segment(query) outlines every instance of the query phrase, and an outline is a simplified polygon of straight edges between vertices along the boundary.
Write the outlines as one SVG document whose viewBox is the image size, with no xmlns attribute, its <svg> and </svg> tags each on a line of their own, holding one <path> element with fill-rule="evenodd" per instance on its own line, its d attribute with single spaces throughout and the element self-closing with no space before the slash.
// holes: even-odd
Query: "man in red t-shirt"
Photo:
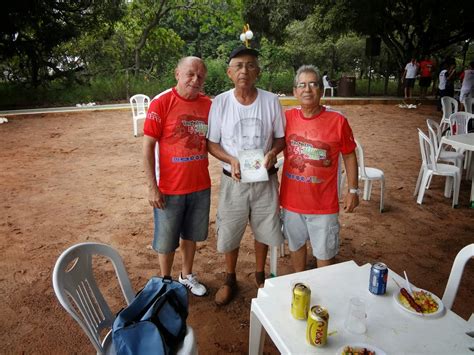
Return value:
<svg viewBox="0 0 474 355">
<path fill-rule="evenodd" d="M 338 179 L 338 163 L 340 153 L 344 161 L 349 189 L 344 199 L 344 211 L 351 212 L 359 205 L 358 168 L 355 150 L 356 146 L 351 129 L 345 117 L 320 105 L 320 100 L 324 86 L 318 70 L 313 65 L 306 65 L 299 68 L 295 77 L 294 94 L 302 107 L 285 111 L 286 119 L 284 161 L 280 194 L 280 203 L 283 208 L 283 231 L 288 241 L 293 266 L 296 272 L 305 270 L 306 262 L 306 242 L 309 238 L 318 267 L 332 264 L 339 248 L 339 224 L 338 217 L 339 207 L 337 183 Z"/>
<path fill-rule="evenodd" d="M 433 67 L 433 63 L 430 59 L 429 56 L 425 56 L 423 60 L 420 63 L 420 77 L 419 81 L 420 91 L 420 98 L 423 99 L 427 96 L 426 95 L 427 91 L 431 84 L 432 78 Z"/>
<path fill-rule="evenodd" d="M 176 87 L 166 90 L 155 97 L 150 104 L 144 126 L 144 144 L 143 148 L 148 191 L 148 200 L 154 211 L 155 225 L 153 247 L 158 253 L 161 272 L 162 276 L 170 278 L 176 248 L 180 246 L 183 258 L 182 269 L 178 279 L 195 295 L 202 296 L 207 293 L 206 287 L 198 281 L 192 270 L 197 241 L 202 241 L 207 238 L 210 206 L 210 178 L 208 168 L 208 157 L 206 139 L 209 112 L 212 101 L 201 93 L 207 72 L 204 62 L 198 57 L 187 57 L 180 60 L 175 71 L 177 83 Z"/>
</svg>

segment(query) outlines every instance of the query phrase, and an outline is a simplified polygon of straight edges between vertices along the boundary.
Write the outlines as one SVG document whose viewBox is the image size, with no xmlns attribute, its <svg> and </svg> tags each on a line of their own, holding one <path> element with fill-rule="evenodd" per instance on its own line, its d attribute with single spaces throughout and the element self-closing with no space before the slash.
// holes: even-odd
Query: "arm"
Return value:
<svg viewBox="0 0 474 355">
<path fill-rule="evenodd" d="M 221 146 L 219 143 L 214 143 L 207 139 L 207 146 L 208 152 L 216 158 L 231 165 L 231 170 L 232 178 L 237 181 L 240 181 L 241 177 L 240 172 L 240 166 L 239 162 L 237 158 L 228 154 Z"/>
<path fill-rule="evenodd" d="M 343 157 L 347 178 L 348 187 L 356 189 L 358 188 L 358 166 L 357 159 L 355 151 L 351 153 L 343 155 Z M 359 204 L 359 197 L 357 193 L 349 193 L 345 194 L 343 206 L 345 212 L 352 212 Z"/>
<path fill-rule="evenodd" d="M 273 141 L 272 147 L 266 154 L 264 160 L 264 165 L 267 170 L 269 169 L 276 164 L 278 155 L 285 147 L 285 138 L 283 137 L 281 138 L 274 138 Z"/>
<path fill-rule="evenodd" d="M 145 169 L 146 181 L 148 189 L 148 200 L 150 205 L 155 208 L 164 209 L 165 205 L 163 196 L 159 190 L 156 182 L 155 165 L 155 146 L 157 142 L 155 139 L 145 134 L 143 144 L 144 168 Z"/>
</svg>

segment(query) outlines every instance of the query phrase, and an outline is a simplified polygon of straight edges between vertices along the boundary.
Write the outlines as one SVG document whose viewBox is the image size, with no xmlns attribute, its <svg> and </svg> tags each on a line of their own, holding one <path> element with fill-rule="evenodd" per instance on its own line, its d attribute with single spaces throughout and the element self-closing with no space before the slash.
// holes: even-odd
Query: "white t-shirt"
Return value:
<svg viewBox="0 0 474 355">
<path fill-rule="evenodd" d="M 447 79 L 446 77 L 447 69 L 443 69 L 439 74 L 439 84 L 438 86 L 439 90 L 445 90 L 446 88 Z"/>
<path fill-rule="evenodd" d="M 272 148 L 273 138 L 280 138 L 284 137 L 284 115 L 279 101 L 276 95 L 264 90 L 258 89 L 257 97 L 253 103 L 249 105 L 243 105 L 236 100 L 234 92 L 234 88 L 215 97 L 211 106 L 208 123 L 208 131 L 207 136 L 208 140 L 214 143 L 220 143 L 221 147 L 230 155 L 237 157 L 240 150 L 257 149 L 263 149 L 264 153 L 268 152 Z M 222 165 L 229 173 L 231 169 L 229 164 L 222 162 Z"/>
<path fill-rule="evenodd" d="M 405 68 L 406 72 L 406 74 L 405 78 L 408 79 L 412 79 L 416 78 L 416 76 L 418 68 L 418 64 L 409 62 L 406 66 Z"/>
</svg>

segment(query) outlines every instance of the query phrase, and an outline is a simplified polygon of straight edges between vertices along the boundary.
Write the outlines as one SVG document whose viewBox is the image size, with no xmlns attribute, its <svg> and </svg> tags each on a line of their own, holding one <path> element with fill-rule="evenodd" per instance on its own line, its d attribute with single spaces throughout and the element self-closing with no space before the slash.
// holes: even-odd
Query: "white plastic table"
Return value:
<svg viewBox="0 0 474 355">
<path fill-rule="evenodd" d="M 466 134 L 462 134 L 450 136 L 443 136 L 441 140 L 441 144 L 446 144 L 450 145 L 456 149 L 456 150 L 461 149 L 468 150 L 474 153 L 474 133 L 470 133 Z M 474 208 L 474 179 L 469 171 L 468 175 L 471 175 L 472 182 L 471 185 L 470 206 Z M 474 168 L 474 154 L 471 154 L 471 162 L 470 166 L 471 172 Z"/>
<path fill-rule="evenodd" d="M 257 298 L 252 299 L 250 316 L 249 355 L 261 354 L 266 334 L 270 336 L 273 342 L 282 354 L 335 354 L 338 349 L 350 343 L 364 343 L 372 345 L 390 354 L 472 354 L 468 347 L 474 347 L 474 339 L 465 334 L 469 327 L 468 322 L 451 311 L 445 311 L 438 317 L 416 316 L 405 311 L 394 301 L 393 294 L 399 290 L 392 279 L 393 276 L 401 285 L 404 280 L 390 269 L 386 294 L 379 296 L 371 294 L 368 290 L 368 284 L 371 264 L 366 264 L 359 267 L 354 260 L 326 267 L 269 279 L 265 280 L 265 286 L 258 291 Z M 327 308 L 329 313 L 329 324 L 328 333 L 336 332 L 328 338 L 328 342 L 325 347 L 317 348 L 308 344 L 305 339 L 306 321 L 295 320 L 290 314 L 291 296 L 291 284 L 296 281 L 306 282 L 311 287 L 311 306 L 318 304 Z M 348 310 L 349 299 L 355 295 L 364 298 L 367 304 L 367 332 L 362 335 L 352 334 L 345 329 L 343 324 Z"/>
</svg>

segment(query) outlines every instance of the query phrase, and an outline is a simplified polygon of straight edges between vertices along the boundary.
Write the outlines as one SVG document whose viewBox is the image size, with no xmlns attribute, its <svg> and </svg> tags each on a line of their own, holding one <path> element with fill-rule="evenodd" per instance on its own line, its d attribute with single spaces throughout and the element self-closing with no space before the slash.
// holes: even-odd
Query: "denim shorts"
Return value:
<svg viewBox="0 0 474 355">
<path fill-rule="evenodd" d="M 154 208 L 154 219 L 155 223 L 153 245 L 153 249 L 162 254 L 167 254 L 175 251 L 179 246 L 180 238 L 192 241 L 203 241 L 207 239 L 208 233 L 210 202 L 210 189 L 200 191 L 182 195 L 165 195 L 165 209 Z"/>
<path fill-rule="evenodd" d="M 320 260 L 328 260 L 337 255 L 339 248 L 339 231 L 340 227 L 338 219 L 338 213 L 321 215 L 313 214 L 300 214 L 283 209 L 282 213 L 283 225 L 283 232 L 288 241 L 290 251 L 296 251 L 304 245 L 309 238 L 313 251 L 313 255 Z"/>
</svg>

